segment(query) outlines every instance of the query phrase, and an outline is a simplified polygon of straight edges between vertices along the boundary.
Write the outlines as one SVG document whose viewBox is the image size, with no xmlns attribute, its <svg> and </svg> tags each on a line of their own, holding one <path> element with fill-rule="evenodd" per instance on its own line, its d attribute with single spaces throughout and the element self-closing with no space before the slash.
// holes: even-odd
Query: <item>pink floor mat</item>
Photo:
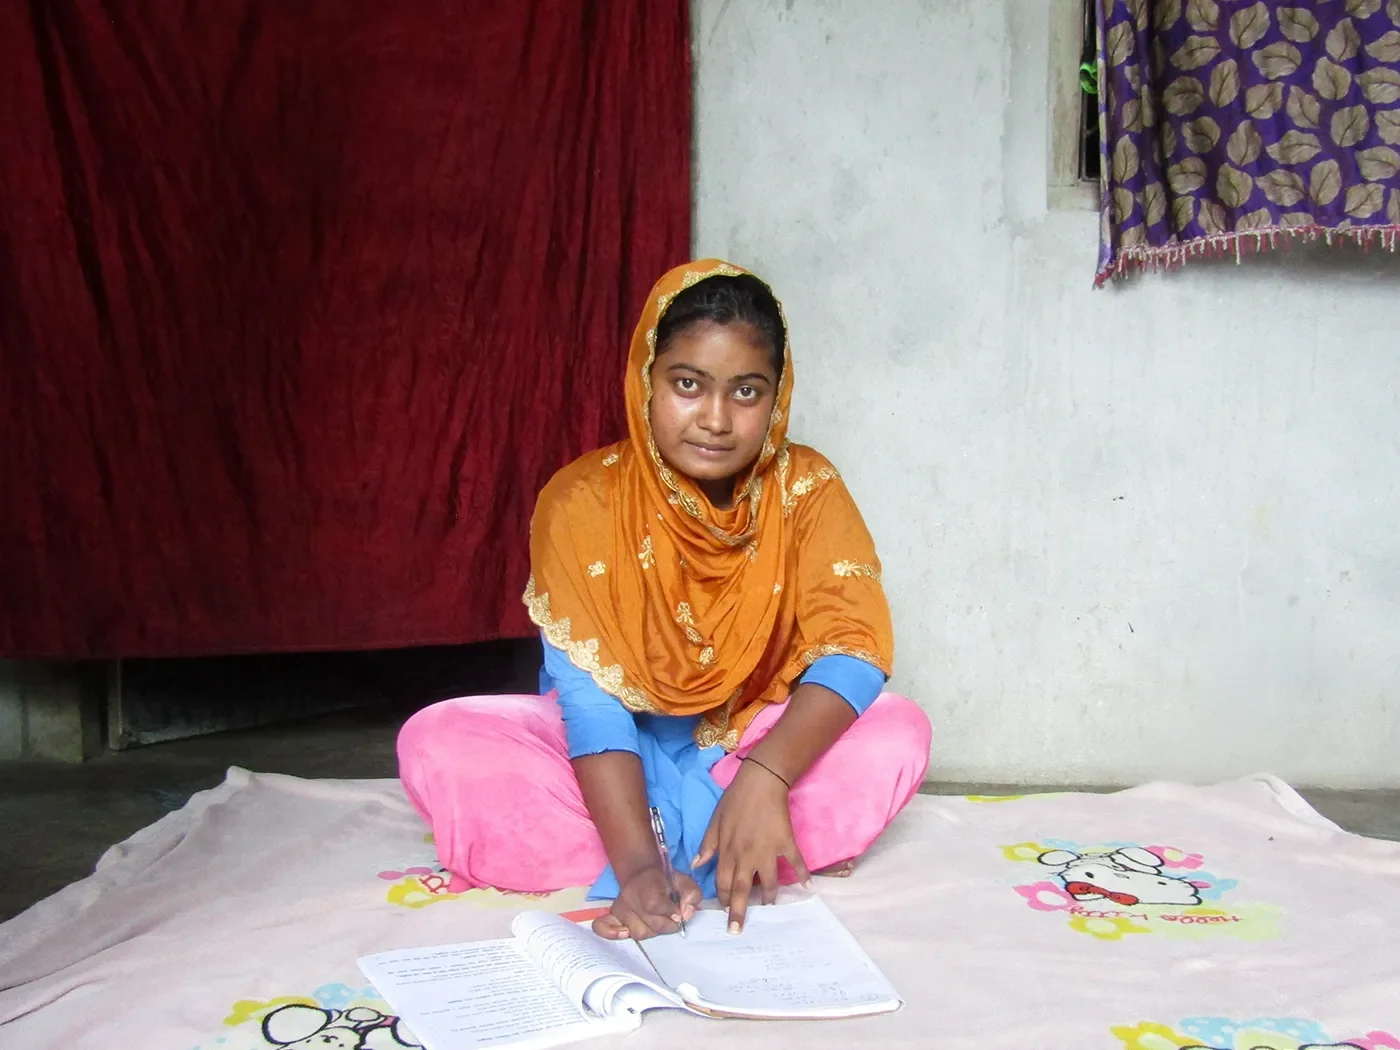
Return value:
<svg viewBox="0 0 1400 1050">
<path fill-rule="evenodd" d="M 1007 798 L 918 797 L 848 880 L 819 879 L 817 889 L 900 991 L 908 1006 L 895 1015 L 841 1022 L 760 1024 L 652 1014 L 627 1046 L 649 1048 L 920 1046 L 952 1050 L 1261 1050 L 1331 1046 L 1400 1050 L 1400 844 L 1350 836 L 1316 813 L 1285 783 L 1265 775 L 1206 788 L 1156 783 L 1113 795 L 1060 794 Z M 456 892 L 396 781 L 312 781 L 233 768 L 224 783 L 108 851 L 90 876 L 0 926 L 0 1046 L 9 1050 L 277 1050 L 396 1050 L 416 1044 L 355 968 L 356 956 L 382 949 L 505 936 L 514 912 L 533 907 L 584 914 L 589 908 L 581 888 L 533 898 L 482 890 Z"/>
</svg>

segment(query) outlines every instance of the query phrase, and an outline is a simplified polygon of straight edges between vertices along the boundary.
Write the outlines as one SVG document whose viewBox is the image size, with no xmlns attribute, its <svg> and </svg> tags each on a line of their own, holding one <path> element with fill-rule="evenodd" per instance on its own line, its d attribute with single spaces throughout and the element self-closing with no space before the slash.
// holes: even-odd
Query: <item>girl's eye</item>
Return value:
<svg viewBox="0 0 1400 1050">
<path fill-rule="evenodd" d="M 736 394 L 741 400 L 748 401 L 756 400 L 760 394 L 753 386 L 743 386 L 737 389 Z"/>
<path fill-rule="evenodd" d="M 698 383 L 694 378 L 686 377 L 681 377 L 676 380 L 677 389 L 684 393 L 691 393 L 698 391 Z"/>
</svg>

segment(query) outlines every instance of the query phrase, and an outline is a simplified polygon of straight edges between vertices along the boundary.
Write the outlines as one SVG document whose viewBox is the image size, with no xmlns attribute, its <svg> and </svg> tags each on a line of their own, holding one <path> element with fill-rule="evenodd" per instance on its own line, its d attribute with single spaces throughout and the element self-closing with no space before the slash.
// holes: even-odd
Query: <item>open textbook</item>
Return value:
<svg viewBox="0 0 1400 1050">
<path fill-rule="evenodd" d="M 820 1019 L 854 1017 L 898 1010 L 902 1003 L 894 989 L 819 897 L 795 903 L 750 909 L 742 936 L 729 935 L 725 911 L 699 911 L 687 924 L 687 936 L 669 935 L 642 942 L 604 940 L 587 928 L 552 913 L 526 912 L 516 916 L 509 939 L 382 952 L 359 959 L 359 968 L 428 1050 L 468 1050 L 485 1047 L 544 1047 L 637 1028 L 646 1009 L 683 1009 L 703 1016 L 766 1019 Z"/>
</svg>

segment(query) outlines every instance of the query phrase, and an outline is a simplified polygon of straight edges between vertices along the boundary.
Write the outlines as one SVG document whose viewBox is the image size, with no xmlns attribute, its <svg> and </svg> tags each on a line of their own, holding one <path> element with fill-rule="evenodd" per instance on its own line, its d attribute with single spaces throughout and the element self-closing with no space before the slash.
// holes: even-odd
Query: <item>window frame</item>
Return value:
<svg viewBox="0 0 1400 1050">
<path fill-rule="evenodd" d="M 1098 183 L 1080 178 L 1080 152 L 1083 139 L 1081 123 L 1083 108 L 1078 72 L 1082 57 L 1086 5 L 1096 0 L 1051 0 L 1049 46 L 1049 167 L 1048 206 L 1053 210 L 1098 211 L 1100 204 L 1100 188 Z"/>
</svg>

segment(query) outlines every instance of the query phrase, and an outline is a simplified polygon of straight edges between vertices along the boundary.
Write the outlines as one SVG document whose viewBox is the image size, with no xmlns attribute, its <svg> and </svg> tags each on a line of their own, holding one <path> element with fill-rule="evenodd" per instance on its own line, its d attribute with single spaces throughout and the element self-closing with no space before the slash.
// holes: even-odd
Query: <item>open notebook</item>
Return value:
<svg viewBox="0 0 1400 1050">
<path fill-rule="evenodd" d="M 703 1016 L 766 1019 L 822 1019 L 860 1016 L 895 1011 L 903 1004 L 890 984 L 818 897 L 797 903 L 750 909 L 742 936 L 728 935 L 724 911 L 700 911 L 688 924 L 688 936 L 671 935 L 641 942 L 603 940 L 586 927 L 550 913 L 525 912 L 515 918 L 510 939 L 377 953 L 360 959 L 359 968 L 429 1050 L 467 1050 L 480 1047 L 545 1047 L 639 1027 L 644 1010 L 681 1008 Z"/>
</svg>

